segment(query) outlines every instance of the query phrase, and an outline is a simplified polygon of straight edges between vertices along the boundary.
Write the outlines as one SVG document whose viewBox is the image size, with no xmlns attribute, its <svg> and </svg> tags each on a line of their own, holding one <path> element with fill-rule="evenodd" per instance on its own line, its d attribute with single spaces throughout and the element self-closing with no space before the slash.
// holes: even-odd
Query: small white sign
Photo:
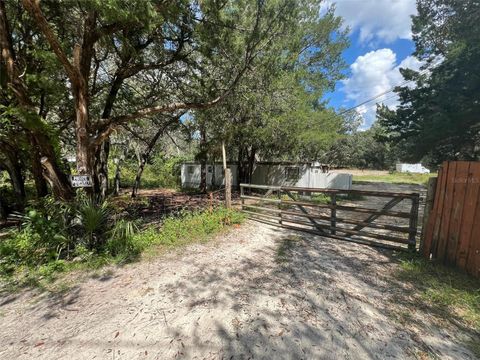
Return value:
<svg viewBox="0 0 480 360">
<path fill-rule="evenodd" d="M 91 175 L 73 175 L 69 178 L 71 178 L 71 181 L 72 187 L 76 188 L 87 187 L 91 187 L 93 186 L 92 179 Z"/>
</svg>

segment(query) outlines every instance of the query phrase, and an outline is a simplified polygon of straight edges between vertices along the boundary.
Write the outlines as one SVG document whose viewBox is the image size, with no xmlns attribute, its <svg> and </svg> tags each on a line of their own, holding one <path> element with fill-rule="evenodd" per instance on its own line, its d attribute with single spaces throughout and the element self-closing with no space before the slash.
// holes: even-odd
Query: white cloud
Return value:
<svg viewBox="0 0 480 360">
<path fill-rule="evenodd" d="M 396 59 L 396 55 L 391 49 L 385 48 L 369 52 L 357 58 L 354 63 L 350 65 L 351 75 L 348 79 L 342 81 L 343 85 L 341 89 L 346 95 L 346 99 L 351 101 L 355 104 L 359 104 L 378 95 L 391 89 L 395 86 L 402 84 L 404 80 L 399 70 L 401 68 L 408 68 L 418 70 L 422 63 L 412 56 L 407 57 L 397 65 Z M 363 127 L 367 128 L 372 124 L 375 119 L 376 103 L 379 102 L 394 108 L 398 105 L 398 99 L 395 93 L 389 92 L 373 101 L 361 106 L 356 109 L 359 114 L 363 117 L 364 121 Z"/>
<path fill-rule="evenodd" d="M 376 43 L 382 41 L 386 43 L 390 43 L 398 39 L 411 39 L 411 15 L 416 14 L 416 0 L 327 0 L 322 7 L 323 12 L 330 5 L 335 4 L 336 8 L 336 14 L 344 18 L 346 24 L 354 31 L 359 30 L 359 39 L 361 43 L 368 44 Z"/>
</svg>

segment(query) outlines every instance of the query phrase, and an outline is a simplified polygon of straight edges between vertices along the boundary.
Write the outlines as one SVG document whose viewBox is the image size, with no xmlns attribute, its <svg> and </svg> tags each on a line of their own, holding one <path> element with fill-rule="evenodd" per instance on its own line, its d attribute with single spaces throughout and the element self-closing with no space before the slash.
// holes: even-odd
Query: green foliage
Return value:
<svg viewBox="0 0 480 360">
<path fill-rule="evenodd" d="M 106 244 L 106 248 L 107 252 L 113 256 L 117 256 L 122 254 L 128 256 L 135 256 L 139 254 L 142 249 L 139 243 L 134 241 L 136 233 L 138 232 L 138 228 L 133 222 L 120 219 L 114 225 L 109 234 L 109 238 Z"/>
<path fill-rule="evenodd" d="M 134 236 L 134 242 L 144 248 L 150 245 L 160 245 L 170 247 L 174 247 L 191 242 L 195 240 L 206 240 L 208 236 L 221 230 L 227 226 L 242 223 L 244 219 L 244 214 L 237 211 L 221 208 L 211 212 L 207 211 L 192 213 L 185 213 L 178 217 L 167 218 L 159 231 L 151 228 Z"/>
<path fill-rule="evenodd" d="M 146 164 L 141 180 L 141 188 L 165 188 L 176 189 L 180 187 L 180 164 L 186 159 L 182 156 L 165 157 L 162 153 L 157 153 L 150 162 Z M 132 187 L 134 183 L 138 165 L 134 159 L 129 159 L 121 166 L 121 187 Z"/>
<path fill-rule="evenodd" d="M 363 169 L 387 169 L 394 168 L 396 160 L 396 155 L 389 145 L 379 140 L 378 137 L 379 127 L 375 125 L 367 131 L 357 131 L 350 134 L 346 134 L 338 139 L 322 157 L 322 161 L 335 166 Z"/>
<path fill-rule="evenodd" d="M 22 222 L 21 229 L 11 231 L 9 238 L 0 243 L 0 254 L 2 258 L 3 270 L 9 273 L 10 265 L 17 265 L 38 266 L 59 259 L 70 259 L 75 256 L 76 246 L 84 246 L 91 251 L 98 252 L 102 251 L 111 224 L 108 204 L 104 203 L 97 206 L 92 201 L 79 197 L 76 202 L 66 202 L 58 201 L 51 197 L 46 197 L 33 203 L 27 207 L 24 215 L 17 215 Z"/>
<path fill-rule="evenodd" d="M 17 231 L 13 231 L 10 238 L 0 244 L 0 254 L 8 258 L 8 263 L 24 263 L 28 265 L 39 264 L 60 258 L 68 249 L 72 243 L 72 239 L 68 233 L 72 221 L 74 216 L 72 209 L 69 204 L 58 202 L 48 197 L 28 207 L 24 215 L 19 217 L 22 221 L 22 229 Z"/>
<path fill-rule="evenodd" d="M 319 101 L 325 92 L 332 89 L 336 81 L 342 77 L 341 71 L 344 65 L 341 53 L 348 43 L 346 33 L 341 28 L 341 19 L 335 16 L 332 8 L 319 17 L 318 10 L 321 2 L 305 0 L 294 3 L 284 4 L 278 1 L 278 6 L 286 6 L 290 12 L 287 17 L 285 36 L 275 42 L 269 50 L 258 54 L 248 72 L 244 74 L 232 96 L 228 98 L 217 108 L 195 113 L 192 133 L 200 132 L 198 160 L 203 160 L 221 157 L 221 144 L 223 140 L 227 144 L 229 157 L 252 166 L 256 156 L 266 160 L 318 160 L 319 154 L 327 149 L 338 136 L 343 124 L 341 118 Z M 239 169 L 241 179 L 246 181 L 243 169 Z M 273 8 L 276 4 L 267 5 Z"/>
<path fill-rule="evenodd" d="M 93 200 L 85 199 L 80 202 L 77 209 L 78 219 L 84 232 L 87 245 L 90 249 L 97 249 L 101 247 L 104 241 L 104 237 L 109 228 L 109 223 L 111 212 L 108 203 L 104 202 L 101 204 L 97 204 Z"/>
<path fill-rule="evenodd" d="M 328 204 L 331 202 L 331 198 L 327 194 L 319 193 L 315 193 L 317 194 L 313 194 L 311 198 L 311 201 L 318 204 Z"/>
<path fill-rule="evenodd" d="M 380 175 L 354 175 L 353 181 L 362 181 L 381 182 L 403 184 L 414 184 L 425 185 L 428 183 L 428 179 L 437 175 L 436 173 L 420 174 L 415 173 L 411 173 L 391 172 L 391 173 Z"/>
<path fill-rule="evenodd" d="M 206 211 L 194 213 L 183 213 L 178 217 L 166 218 L 160 229 L 150 226 L 140 231 L 135 223 L 120 219 L 116 221 L 104 221 L 102 211 L 91 211 L 89 202 L 83 202 L 77 206 L 71 205 L 75 214 L 76 230 L 62 234 L 54 232 L 61 231 L 63 224 L 60 218 L 50 218 L 47 225 L 40 211 L 31 209 L 24 219 L 25 226 L 19 231 L 12 232 L 10 237 L 0 243 L 0 279 L 20 285 L 38 285 L 40 281 L 53 281 L 59 273 L 77 268 L 97 268 L 109 263 L 130 261 L 136 258 L 145 250 L 152 247 L 173 248 L 197 241 L 205 241 L 212 235 L 231 225 L 240 224 L 244 219 L 244 214 L 236 211 L 220 208 L 213 211 Z M 104 239 L 105 244 L 95 249 L 90 249 L 88 240 L 92 236 Z M 85 217 L 86 228 L 78 219 L 88 213 L 88 221 Z M 106 223 L 113 223 L 103 231 L 98 232 Z M 75 233 L 78 238 L 68 237 Z"/>
<path fill-rule="evenodd" d="M 460 1 L 446 0 L 418 0 L 417 5 L 418 15 L 413 17 L 413 36 L 416 46 L 416 56 L 427 63 L 421 70 L 430 69 L 418 72 L 407 69 L 401 70 L 404 79 L 416 82 L 416 87 L 408 86 L 396 88 L 401 104 L 395 111 L 383 106 L 377 109 L 377 116 L 387 132 L 385 139 L 400 145 L 405 149 L 404 155 L 406 161 L 417 161 L 425 157 L 432 164 L 438 164 L 445 160 L 478 160 L 480 156 L 479 118 L 480 104 L 478 100 L 480 96 L 480 61 L 480 24 L 478 20 L 479 2 L 471 0 Z"/>
</svg>

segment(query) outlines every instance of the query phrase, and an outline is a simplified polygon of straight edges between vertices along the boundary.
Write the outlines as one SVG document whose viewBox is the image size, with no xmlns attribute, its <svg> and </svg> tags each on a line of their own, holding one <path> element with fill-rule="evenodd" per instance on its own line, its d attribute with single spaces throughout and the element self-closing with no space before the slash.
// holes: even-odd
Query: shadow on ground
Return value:
<svg viewBox="0 0 480 360">
<path fill-rule="evenodd" d="M 390 251 L 336 241 L 306 234 L 275 229 L 277 241 L 274 247 L 265 248 L 242 260 L 240 267 L 220 269 L 206 265 L 200 266 L 194 276 L 171 284 L 167 291 L 173 299 L 185 299 L 193 311 L 196 306 L 226 309 L 224 318 L 215 320 L 216 331 L 222 342 L 221 356 L 239 358 L 350 358 L 416 357 L 420 354 L 457 354 L 462 357 L 471 357 L 467 350 L 453 341 L 444 341 L 440 335 L 434 347 L 422 341 L 421 332 L 433 332 L 423 316 L 409 316 L 409 324 L 404 324 L 405 314 L 419 306 L 411 295 L 414 290 L 391 275 L 396 265 Z M 192 339 L 197 350 L 206 344 L 200 320 Z M 424 305 L 420 310 L 427 314 L 434 310 Z M 455 315 L 451 313 L 451 323 L 458 326 Z M 476 336 L 469 328 L 460 329 L 472 336 Z M 275 261 L 264 261 L 273 257 Z"/>
<path fill-rule="evenodd" d="M 435 308 L 426 304 L 419 304 L 414 284 L 394 275 L 399 269 L 398 261 L 391 251 L 260 225 L 251 223 L 232 235 L 231 239 L 210 246 L 198 245 L 179 256 L 112 272 L 67 291 L 46 298 L 31 305 L 29 313 L 40 318 L 31 332 L 49 332 L 43 357 L 68 355 L 71 349 L 81 347 L 85 358 L 99 355 L 104 358 L 116 349 L 126 358 L 289 359 L 400 359 L 437 357 L 455 359 L 471 359 L 476 358 L 462 344 L 463 340 L 475 341 L 479 335 L 464 325 L 455 313 L 444 313 L 443 326 L 437 326 Z M 64 316 L 69 317 L 64 334 L 52 334 L 52 329 L 58 329 Z M 37 349 L 34 342 L 29 348 L 32 352 Z M 465 338 L 459 341 L 459 333 Z"/>
</svg>

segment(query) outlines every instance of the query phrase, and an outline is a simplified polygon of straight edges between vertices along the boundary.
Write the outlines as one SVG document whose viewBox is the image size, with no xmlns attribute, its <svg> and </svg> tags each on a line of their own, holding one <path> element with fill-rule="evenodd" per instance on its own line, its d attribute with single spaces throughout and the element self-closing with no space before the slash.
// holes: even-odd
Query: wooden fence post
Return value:
<svg viewBox="0 0 480 360">
<path fill-rule="evenodd" d="M 427 190 L 423 217 L 421 233 L 420 242 L 420 253 L 423 253 L 424 242 L 425 240 L 426 230 L 431 211 L 433 208 L 433 204 L 435 196 L 436 187 L 437 181 L 437 177 L 432 177 L 428 179 Z"/>
<path fill-rule="evenodd" d="M 209 208 L 211 214 L 213 211 L 213 193 L 211 192 L 209 192 Z"/>
<path fill-rule="evenodd" d="M 231 207 L 231 170 L 228 168 L 226 168 L 225 171 L 225 205 L 227 209 L 230 209 Z"/>
</svg>

